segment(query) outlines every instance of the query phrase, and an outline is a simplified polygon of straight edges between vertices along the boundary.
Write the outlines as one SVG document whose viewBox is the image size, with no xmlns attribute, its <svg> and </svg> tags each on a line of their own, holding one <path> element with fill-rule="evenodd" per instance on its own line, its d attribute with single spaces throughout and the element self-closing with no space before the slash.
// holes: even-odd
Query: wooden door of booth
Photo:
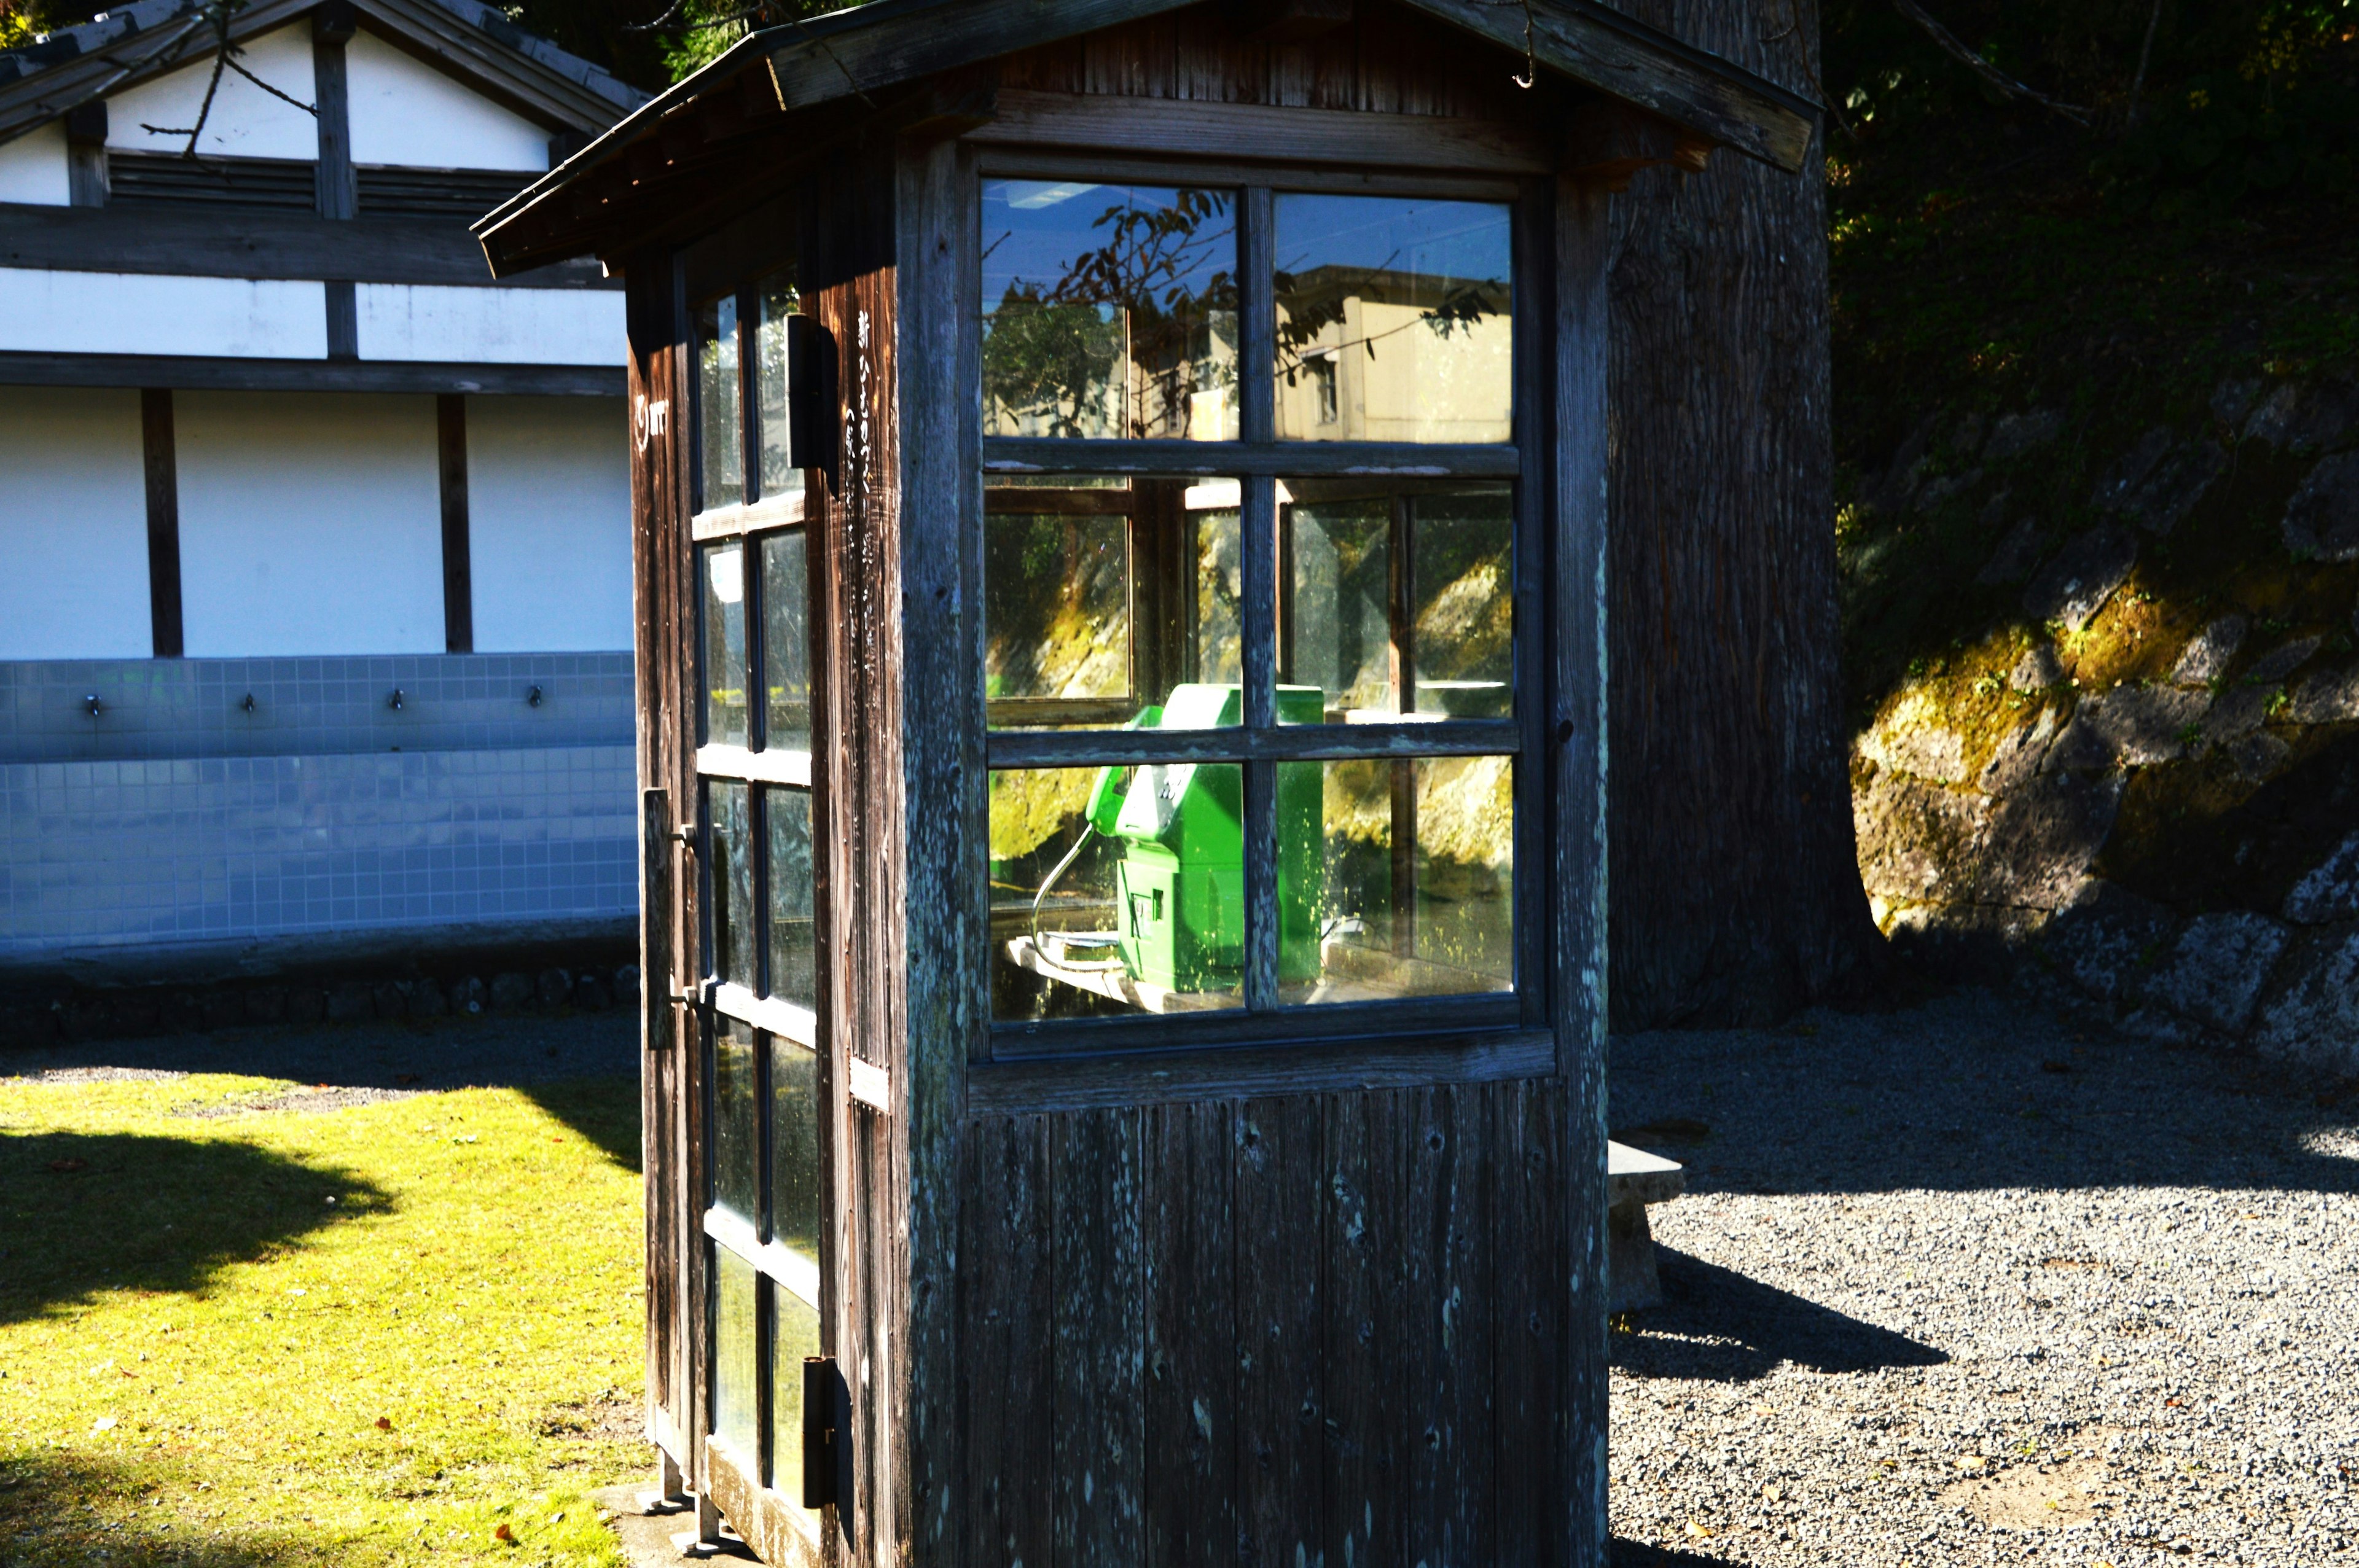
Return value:
<svg viewBox="0 0 2359 1568">
<path fill-rule="evenodd" d="M 853 1394 L 839 1368 L 880 1363 L 845 1303 L 864 1298 L 871 1230 L 853 1220 L 848 1174 L 888 1098 L 849 1039 L 843 929 L 851 918 L 843 870 L 858 849 L 857 784 L 839 777 L 845 702 L 832 677 L 845 661 L 828 635 L 846 513 L 827 499 L 837 468 L 812 416 L 835 339 L 804 309 L 788 221 L 643 264 L 670 280 L 669 308 L 655 311 L 635 278 L 633 334 L 656 345 L 634 358 L 634 438 L 640 497 L 641 696 L 647 994 L 648 1329 L 650 1433 L 699 1503 L 699 1525 L 710 1537 L 723 1518 L 771 1564 L 845 1561 L 858 1551 Z"/>
</svg>

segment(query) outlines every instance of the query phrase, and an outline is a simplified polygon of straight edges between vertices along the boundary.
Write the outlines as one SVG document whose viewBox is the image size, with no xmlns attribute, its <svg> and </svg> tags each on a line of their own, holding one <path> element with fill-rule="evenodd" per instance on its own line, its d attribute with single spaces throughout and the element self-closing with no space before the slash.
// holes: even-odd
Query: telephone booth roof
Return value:
<svg viewBox="0 0 2359 1568">
<path fill-rule="evenodd" d="M 504 276 L 588 254 L 609 254 L 723 220 L 745 202 L 744 155 L 758 144 L 774 143 L 793 164 L 863 124 L 912 125 L 929 120 L 994 117 L 990 84 L 957 80 L 963 70 L 997 57 L 1191 7 L 1191 0 L 874 0 L 871 4 L 757 31 L 624 120 L 475 226 L 494 275 Z M 1697 170 L 1712 148 L 1726 146 L 1790 173 L 1800 170 L 1821 110 L 1808 99 L 1600 5 L 1580 0 L 1532 0 L 1521 6 L 1480 0 L 1398 0 L 1401 5 L 1514 54 L 1571 92 L 1636 110 L 1637 142 L 1623 149 L 1630 167 L 1669 161 Z M 1272 0 L 1251 7 L 1266 37 L 1351 16 L 1353 0 Z"/>
</svg>

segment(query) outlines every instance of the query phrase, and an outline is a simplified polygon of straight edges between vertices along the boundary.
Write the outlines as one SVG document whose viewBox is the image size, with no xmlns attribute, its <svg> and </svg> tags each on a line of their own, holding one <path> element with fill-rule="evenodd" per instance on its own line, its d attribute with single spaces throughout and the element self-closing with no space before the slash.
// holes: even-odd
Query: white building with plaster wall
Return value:
<svg viewBox="0 0 2359 1568">
<path fill-rule="evenodd" d="M 593 267 L 565 266 L 495 286 L 466 226 L 641 102 L 642 94 L 468 0 L 254 0 L 228 21 L 235 69 L 217 70 L 214 12 L 190 0 L 146 0 L 0 58 L 0 979 L 11 969 L 88 969 L 399 942 L 482 942 L 624 931 L 636 914 L 629 514 L 620 292 Z"/>
</svg>

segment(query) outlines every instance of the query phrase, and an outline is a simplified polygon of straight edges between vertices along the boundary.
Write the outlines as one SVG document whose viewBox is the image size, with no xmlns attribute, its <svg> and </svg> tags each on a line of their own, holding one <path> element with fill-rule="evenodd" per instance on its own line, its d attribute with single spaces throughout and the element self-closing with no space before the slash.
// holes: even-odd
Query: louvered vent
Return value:
<svg viewBox="0 0 2359 1568">
<path fill-rule="evenodd" d="M 176 155 L 110 152 L 107 157 L 110 203 L 128 205 L 179 203 L 219 204 L 310 211 L 316 207 L 315 165 L 310 161 L 221 157 L 185 158 Z"/>
<path fill-rule="evenodd" d="M 528 185 L 537 175 L 506 171 L 381 167 L 361 167 L 356 169 L 359 216 L 367 217 L 453 218 L 470 222 L 494 210 Z"/>
</svg>

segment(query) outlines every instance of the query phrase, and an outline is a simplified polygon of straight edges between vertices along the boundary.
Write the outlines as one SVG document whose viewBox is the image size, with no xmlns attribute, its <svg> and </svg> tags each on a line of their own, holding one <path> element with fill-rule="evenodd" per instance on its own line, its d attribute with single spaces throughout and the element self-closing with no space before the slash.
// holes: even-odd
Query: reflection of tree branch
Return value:
<svg viewBox="0 0 2359 1568">
<path fill-rule="evenodd" d="M 1295 384 L 1298 373 L 1315 360 L 1331 360 L 1352 349 L 1364 348 L 1370 359 L 1375 357 L 1375 343 L 1419 327 L 1427 327 L 1445 339 L 1461 326 L 1470 330 L 1483 316 L 1494 313 L 1482 285 L 1470 285 L 1432 308 L 1393 328 L 1330 345 L 1317 344 L 1315 335 L 1299 347 L 1280 341 L 1281 352 L 1292 351 L 1294 358 L 1277 367 L 1289 386 Z"/>
</svg>

